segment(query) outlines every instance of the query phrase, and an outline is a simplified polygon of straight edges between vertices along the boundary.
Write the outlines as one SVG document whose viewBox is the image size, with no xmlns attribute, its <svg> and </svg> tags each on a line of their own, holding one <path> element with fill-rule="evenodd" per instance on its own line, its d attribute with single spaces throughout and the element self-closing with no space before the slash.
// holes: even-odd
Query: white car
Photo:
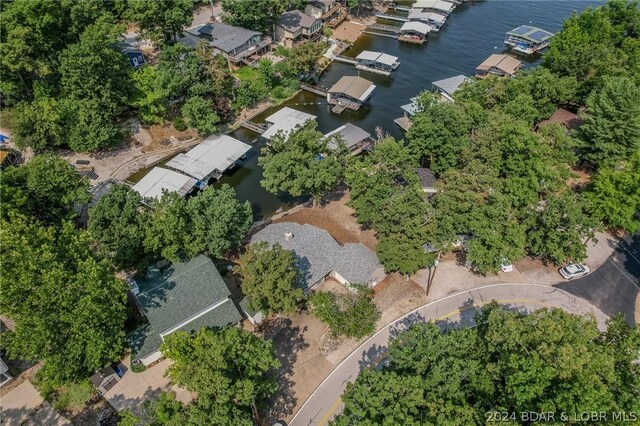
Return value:
<svg viewBox="0 0 640 426">
<path fill-rule="evenodd" d="M 511 272 L 514 270 L 512 263 L 506 258 L 504 258 L 501 263 L 500 270 L 501 268 L 501 271 L 506 273 Z"/>
<path fill-rule="evenodd" d="M 570 280 L 576 278 L 582 277 L 588 274 L 591 270 L 584 264 L 569 264 L 559 269 L 559 272 L 565 279 Z"/>
</svg>

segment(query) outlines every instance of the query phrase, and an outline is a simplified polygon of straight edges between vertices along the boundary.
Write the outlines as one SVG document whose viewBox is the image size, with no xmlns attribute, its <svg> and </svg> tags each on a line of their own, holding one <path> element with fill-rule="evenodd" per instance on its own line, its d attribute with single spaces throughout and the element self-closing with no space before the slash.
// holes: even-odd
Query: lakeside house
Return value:
<svg viewBox="0 0 640 426">
<path fill-rule="evenodd" d="M 370 134 L 363 129 L 351 123 L 347 123 L 334 130 L 324 135 L 326 138 L 330 138 L 327 146 L 331 149 L 335 149 L 338 147 L 336 137 L 343 142 L 352 155 L 357 155 L 373 146 L 373 141 Z"/>
<path fill-rule="evenodd" d="M 456 5 L 455 3 L 443 0 L 418 0 L 412 5 L 412 9 L 429 12 L 433 12 L 447 16 L 455 9 Z"/>
<path fill-rule="evenodd" d="M 214 23 L 208 23 L 195 26 L 186 30 L 177 41 L 195 48 L 204 39 L 216 52 L 221 53 L 225 56 L 231 65 L 236 66 L 241 66 L 242 64 L 253 65 L 259 60 L 262 54 L 267 52 L 272 41 L 270 37 L 263 36 L 261 33 L 230 25 L 219 22 Z"/>
<path fill-rule="evenodd" d="M 434 81 L 432 84 L 436 92 L 441 96 L 441 100 L 448 101 L 453 101 L 453 96 L 456 91 L 465 83 L 469 81 L 469 78 L 463 75 L 458 75 L 450 78 Z"/>
<path fill-rule="evenodd" d="M 355 69 L 374 72 L 378 71 L 385 75 L 388 75 L 397 68 L 400 64 L 398 57 L 379 52 L 364 50 L 356 58 L 357 64 Z"/>
<path fill-rule="evenodd" d="M 416 173 L 420 181 L 423 191 L 430 196 L 436 193 L 435 185 L 437 181 L 432 171 L 428 168 L 417 168 Z"/>
<path fill-rule="evenodd" d="M 343 4 L 335 0 L 310 0 L 305 6 L 305 13 L 318 19 L 320 19 L 323 24 L 330 28 L 336 28 L 347 16 L 347 12 L 343 6 Z"/>
<path fill-rule="evenodd" d="M 287 250 L 291 251 L 296 258 L 297 266 L 302 272 L 302 276 L 300 284 L 305 290 L 311 290 L 330 277 L 344 285 L 353 284 L 362 284 L 372 287 L 379 283 L 385 276 L 384 269 L 375 254 L 361 243 L 348 243 L 341 245 L 325 230 L 308 224 L 302 225 L 292 222 L 282 222 L 268 225 L 253 235 L 250 242 L 266 242 L 270 245 L 277 243 Z"/>
<path fill-rule="evenodd" d="M 193 190 L 197 183 L 197 179 L 162 167 L 155 167 L 150 171 L 137 183 L 132 188 L 137 192 L 145 199 L 158 199 L 162 196 L 164 191 L 171 192 L 176 192 L 181 196 L 185 196 Z"/>
<path fill-rule="evenodd" d="M 583 120 L 577 115 L 563 108 L 558 108 L 553 114 L 550 118 L 542 121 L 537 124 L 536 127 L 538 129 L 546 125 L 557 123 L 563 125 L 568 132 L 574 130 L 578 128 L 583 124 Z"/>
<path fill-rule="evenodd" d="M 290 49 L 297 44 L 308 41 L 317 41 L 321 36 L 322 21 L 314 17 L 308 15 L 298 10 L 285 12 L 277 19 L 275 30 L 275 38 L 277 42 Z"/>
<path fill-rule="evenodd" d="M 423 44 L 431 30 L 430 26 L 422 22 L 416 21 L 410 21 L 404 23 L 400 29 L 400 35 L 397 39 L 400 41 L 418 44 Z"/>
<path fill-rule="evenodd" d="M 314 120 L 318 117 L 289 107 L 284 107 L 279 110 L 265 119 L 267 129 L 263 132 L 261 136 L 268 140 L 269 140 L 281 131 L 285 139 L 296 127 L 304 125 L 307 121 Z"/>
<path fill-rule="evenodd" d="M 120 50 L 127 57 L 129 61 L 129 65 L 133 68 L 138 68 L 142 66 L 146 63 L 146 60 L 143 51 L 129 43 L 124 42 L 119 44 Z"/>
<path fill-rule="evenodd" d="M 476 68 L 476 77 L 481 79 L 493 75 L 500 77 L 513 77 L 522 66 L 522 62 L 511 56 L 503 54 L 493 54 Z"/>
<path fill-rule="evenodd" d="M 539 52 L 547 47 L 554 34 L 545 30 L 535 27 L 524 25 L 522 25 L 507 32 L 504 42 L 506 46 L 518 52 L 529 55 Z"/>
<path fill-rule="evenodd" d="M 225 171 L 235 166 L 240 159 L 242 159 L 251 148 L 251 146 L 227 135 L 212 135 L 186 153 L 181 153 L 177 155 L 165 164 L 168 167 L 197 179 L 201 182 L 206 185 L 211 178 L 219 179 Z"/>
<path fill-rule="evenodd" d="M 426 24 L 430 26 L 432 32 L 438 32 L 444 25 L 446 20 L 446 16 L 438 13 L 427 11 L 419 9 L 410 9 L 408 16 L 409 21 L 418 21 Z"/>
<path fill-rule="evenodd" d="M 327 93 L 327 103 L 334 105 L 333 112 L 340 113 L 346 108 L 354 110 L 358 110 L 361 106 L 365 105 L 376 87 L 372 82 L 363 78 L 356 76 L 343 76 L 340 80 L 329 89 Z"/>
<path fill-rule="evenodd" d="M 160 347 L 165 337 L 177 331 L 197 331 L 204 327 L 225 327 L 237 324 L 241 319 L 240 313 L 231 299 L 229 290 L 211 259 L 202 254 L 187 262 L 176 262 L 163 268 L 153 267 L 149 268 L 144 278 L 132 280 L 130 285 L 138 310 L 149 322 L 130 334 L 128 339 L 132 350 L 132 362 L 136 364 L 141 363 L 148 366 L 162 358 Z"/>
</svg>

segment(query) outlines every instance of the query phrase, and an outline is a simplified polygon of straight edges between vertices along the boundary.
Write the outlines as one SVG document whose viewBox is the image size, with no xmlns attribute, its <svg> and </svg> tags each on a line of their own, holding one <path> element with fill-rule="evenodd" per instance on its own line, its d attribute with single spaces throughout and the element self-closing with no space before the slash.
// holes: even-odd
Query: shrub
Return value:
<svg viewBox="0 0 640 426">
<path fill-rule="evenodd" d="M 185 121 L 182 117 L 176 117 L 172 122 L 173 127 L 178 131 L 183 131 L 187 130 L 188 127 Z"/>
</svg>

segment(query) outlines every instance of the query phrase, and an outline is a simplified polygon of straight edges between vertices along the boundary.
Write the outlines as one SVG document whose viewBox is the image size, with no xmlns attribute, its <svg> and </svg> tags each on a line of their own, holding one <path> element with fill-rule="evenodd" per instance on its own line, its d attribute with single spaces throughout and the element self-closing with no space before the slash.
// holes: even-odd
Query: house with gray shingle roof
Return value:
<svg viewBox="0 0 640 426">
<path fill-rule="evenodd" d="M 177 331 L 196 331 L 204 327 L 226 327 L 237 323 L 242 319 L 240 314 L 230 297 L 231 293 L 210 258 L 200 255 L 185 263 L 177 262 L 164 268 L 150 267 L 144 278 L 135 280 L 130 284 L 140 313 L 146 317 L 148 323 L 139 328 L 129 335 L 129 342 L 132 349 L 132 361 L 148 365 L 162 358 L 160 348 L 165 336 Z"/>
<path fill-rule="evenodd" d="M 223 54 L 233 65 L 241 65 L 242 62 L 251 63 L 258 59 L 260 55 L 267 50 L 272 41 L 269 37 L 264 37 L 261 33 L 230 25 L 220 22 L 197 25 L 186 30 L 177 41 L 195 48 L 204 40 L 207 43 L 216 51 Z"/>
<path fill-rule="evenodd" d="M 298 10 L 284 12 L 278 19 L 275 28 L 275 38 L 277 42 L 289 48 L 300 42 L 317 40 L 320 36 L 320 30 L 322 26 L 321 20 L 306 14 Z"/>
<path fill-rule="evenodd" d="M 385 277 L 384 269 L 375 254 L 361 243 L 347 243 L 341 246 L 326 230 L 307 224 L 302 225 L 292 222 L 282 222 L 268 225 L 252 236 L 251 243 L 266 242 L 270 245 L 278 243 L 285 249 L 290 250 L 296 258 L 298 268 L 302 271 L 302 280 L 300 284 L 305 290 L 310 290 L 330 277 L 335 279 L 343 284 L 362 284 L 373 287 Z"/>
</svg>

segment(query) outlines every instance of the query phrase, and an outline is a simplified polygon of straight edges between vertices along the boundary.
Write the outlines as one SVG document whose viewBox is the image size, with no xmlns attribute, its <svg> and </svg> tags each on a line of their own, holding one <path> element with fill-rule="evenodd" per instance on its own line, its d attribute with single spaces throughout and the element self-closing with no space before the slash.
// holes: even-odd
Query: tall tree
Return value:
<svg viewBox="0 0 640 426">
<path fill-rule="evenodd" d="M 579 129 L 582 142 L 582 149 L 586 158 L 594 164 L 607 166 L 614 165 L 621 160 L 627 159 L 640 148 L 640 85 L 627 77 L 604 77 L 600 88 L 591 93 L 587 99 L 586 104 L 585 124 Z"/>
<path fill-rule="evenodd" d="M 67 145 L 67 133 L 69 115 L 67 103 L 48 97 L 36 98 L 32 103 L 22 102 L 16 106 L 14 116 L 13 131 L 12 135 L 16 144 L 20 148 L 31 147 L 34 151 L 39 152 L 52 148 L 58 148 Z"/>
<path fill-rule="evenodd" d="M 329 142 L 316 128 L 316 124 L 313 120 L 308 122 L 294 130 L 287 136 L 281 133 L 272 138 L 269 145 L 264 148 L 258 162 L 264 169 L 263 173 L 264 179 L 260 182 L 264 188 L 273 193 L 284 191 L 294 196 L 311 195 L 316 203 L 326 193 L 335 187 L 342 178 L 344 165 L 347 155 L 347 149 L 342 142 L 338 141 L 335 149 L 329 147 Z"/>
<path fill-rule="evenodd" d="M 126 269 L 134 267 L 144 262 L 144 234 L 149 216 L 142 211 L 140 195 L 127 186 L 117 184 L 93 206 L 89 211 L 88 231 L 97 244 L 98 251 L 106 257 L 112 260 L 117 267 Z"/>
<path fill-rule="evenodd" d="M 201 136 L 209 135 L 217 131 L 217 125 L 220 121 L 220 119 L 214 111 L 212 101 L 199 96 L 195 96 L 187 99 L 182 107 L 181 111 L 189 126 L 190 127 L 196 129 Z"/>
<path fill-rule="evenodd" d="M 176 193 L 164 193 L 160 200 L 154 202 L 154 207 L 151 212 L 150 216 L 149 223 L 145 230 L 144 246 L 146 250 L 165 259 L 176 261 L 187 258 L 186 247 L 190 237 L 190 218 L 187 209 L 187 204 L 185 199 Z"/>
<path fill-rule="evenodd" d="M 586 194 L 591 203 L 595 216 L 599 219 L 604 220 L 610 227 L 621 228 L 632 234 L 640 230 L 640 218 L 637 214 L 640 210 L 640 149 L 631 158 L 620 167 L 613 169 L 601 168 L 592 181 L 592 185 Z"/>
<path fill-rule="evenodd" d="M 169 91 L 162 84 L 160 77 L 160 73 L 157 67 L 151 67 L 147 66 L 133 72 L 133 80 L 136 91 L 131 104 L 138 109 L 140 118 L 144 123 L 151 124 L 159 124 L 163 122 L 169 105 Z"/>
<path fill-rule="evenodd" d="M 61 158 L 47 154 L 35 156 L 27 164 L 17 167 L 13 166 L 0 173 L 0 186 L 2 190 L 1 212 L 6 217 L 7 213 L 13 211 L 49 224 L 57 224 L 66 219 L 71 219 L 76 215 L 74 208 L 78 205 L 86 203 L 90 200 L 88 180 L 77 173 L 70 164 Z"/>
<path fill-rule="evenodd" d="M 130 20 L 136 23 L 140 27 L 142 37 L 151 39 L 155 43 L 161 44 L 171 40 L 176 41 L 183 28 L 191 23 L 194 4 L 194 0 L 165 0 L 161 1 L 147 0 L 128 0 L 127 5 L 127 9 L 124 14 Z"/>
<path fill-rule="evenodd" d="M 223 329 L 203 329 L 194 334 L 183 332 L 175 332 L 166 337 L 162 347 L 163 354 L 174 362 L 167 368 L 167 375 L 172 382 L 198 394 L 189 411 L 190 424 L 249 425 L 259 423 L 258 412 L 268 397 L 278 389 L 278 383 L 266 373 L 281 366 L 273 353 L 271 342 L 263 340 L 249 332 L 235 327 Z"/>
<path fill-rule="evenodd" d="M 266 242 L 248 245 L 245 252 L 238 259 L 236 270 L 242 278 L 241 286 L 244 293 L 251 298 L 252 309 L 270 314 L 280 313 L 293 314 L 304 295 L 300 285 L 300 272 L 297 266 L 295 258 L 292 252 L 284 249 L 277 243 L 270 248 Z"/>
<path fill-rule="evenodd" d="M 0 310 L 16 321 L 16 330 L 10 341 L 8 351 L 11 358 L 46 361 L 39 373 L 44 379 L 57 384 L 84 377 L 91 372 L 119 358 L 124 347 L 124 323 L 126 316 L 126 284 L 115 278 L 107 262 L 95 256 L 90 249 L 90 239 L 85 232 L 76 230 L 72 224 L 67 222 L 58 229 L 42 226 L 25 217 L 15 216 L 9 221 L 3 220 L 0 229 L 1 250 L 4 270 L 11 272 L 0 277 L 3 291 L 0 295 Z"/>
<path fill-rule="evenodd" d="M 493 302 L 476 315 L 476 328 L 456 328 L 443 332 L 432 323 L 415 325 L 392 340 L 388 352 L 389 365 L 383 371 L 367 370 L 359 375 L 355 383 L 348 384 L 342 399 L 345 405 L 343 412 L 334 421 L 334 425 L 365 424 L 450 424 L 452 417 L 456 424 L 478 424 L 486 422 L 488 413 L 497 412 L 519 413 L 546 410 L 555 413 L 557 422 L 561 413 L 635 411 L 640 406 L 640 381 L 634 359 L 640 346 L 640 334 L 637 329 L 630 329 L 620 316 L 608 321 L 608 332 L 600 332 L 594 319 L 572 315 L 558 309 L 543 309 L 527 315 L 503 309 Z M 514 423 L 528 423 L 518 416 Z"/>
<path fill-rule="evenodd" d="M 225 23 L 265 33 L 269 33 L 273 30 L 273 26 L 277 19 L 288 7 L 288 0 L 256 0 L 249 2 L 242 0 L 222 0 L 222 8 L 224 11 L 222 18 Z"/>
</svg>

